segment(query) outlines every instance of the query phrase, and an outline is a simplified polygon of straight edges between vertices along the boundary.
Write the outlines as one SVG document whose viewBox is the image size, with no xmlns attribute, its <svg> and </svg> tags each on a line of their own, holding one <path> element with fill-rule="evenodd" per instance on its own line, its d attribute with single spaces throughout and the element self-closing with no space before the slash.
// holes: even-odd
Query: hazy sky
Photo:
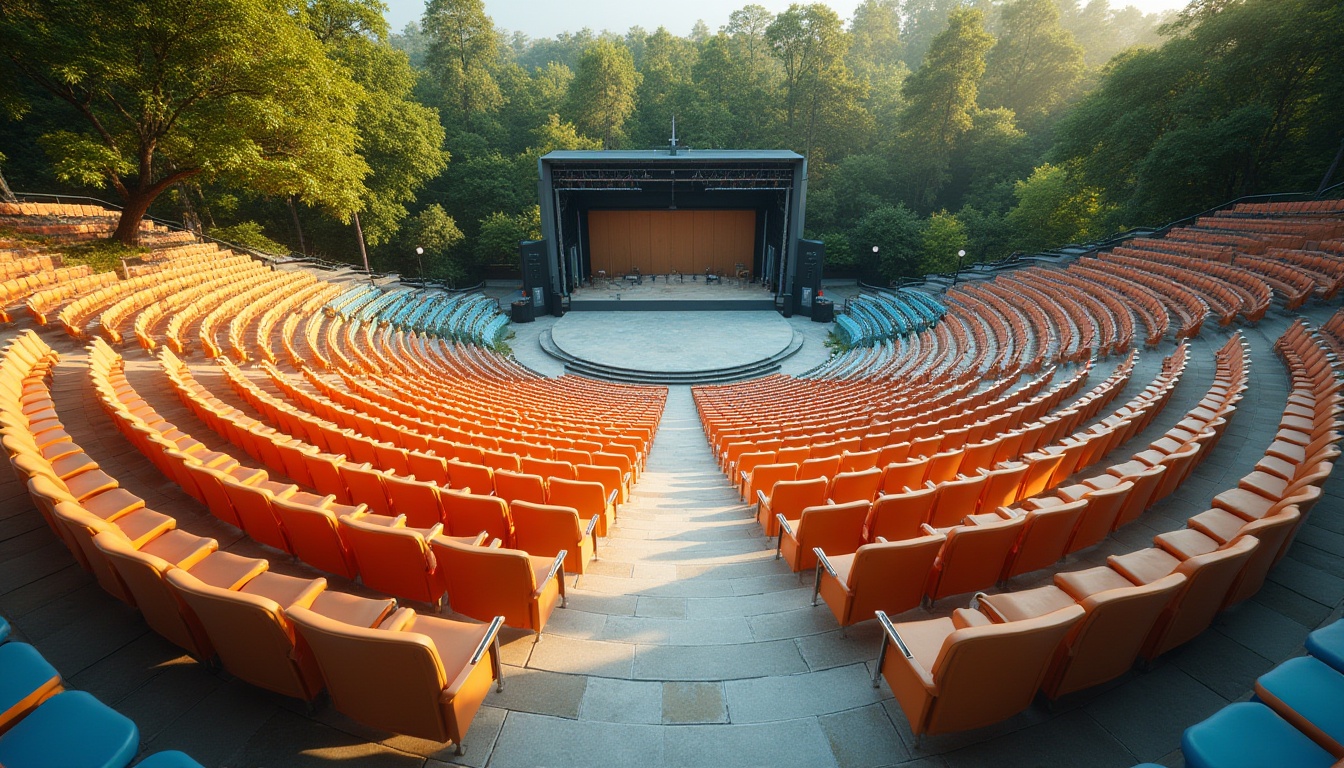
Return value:
<svg viewBox="0 0 1344 768">
<path fill-rule="evenodd" d="M 730 12 L 754 1 L 776 13 L 787 9 L 791 0 L 666 0 L 659 2 L 644 0 L 485 0 L 486 11 L 498 27 L 525 32 L 529 37 L 544 38 L 565 31 L 575 31 L 587 26 L 598 32 L 604 29 L 622 32 L 637 24 L 651 31 L 662 25 L 678 36 L 688 34 L 697 19 L 703 19 L 713 32 L 726 23 Z M 410 21 L 418 19 L 423 14 L 424 0 L 384 0 L 389 6 L 388 19 L 392 30 L 400 30 Z M 1147 13 L 1184 7 L 1189 0 L 1112 0 L 1112 6 L 1134 5 Z M 858 4 L 858 0 L 832 0 L 828 3 L 847 19 Z"/>
</svg>

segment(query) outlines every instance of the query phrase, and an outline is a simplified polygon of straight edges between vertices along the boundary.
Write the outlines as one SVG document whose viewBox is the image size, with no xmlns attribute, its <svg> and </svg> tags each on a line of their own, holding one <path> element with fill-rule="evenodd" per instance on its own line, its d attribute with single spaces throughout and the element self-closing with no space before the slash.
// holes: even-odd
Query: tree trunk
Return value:
<svg viewBox="0 0 1344 768">
<path fill-rule="evenodd" d="M 140 242 L 140 223 L 157 194 L 136 189 L 131 191 L 125 201 L 117 227 L 111 238 L 127 246 L 138 246 Z"/>
<path fill-rule="evenodd" d="M 0 201 L 11 203 L 16 203 L 17 200 L 7 183 L 2 173 L 0 173 Z"/>
<path fill-rule="evenodd" d="M 298 249 L 301 254 L 307 255 L 302 228 L 295 204 L 293 196 L 288 196 L 287 201 L 288 207 L 292 217 L 298 239 L 299 249 Z"/>
</svg>

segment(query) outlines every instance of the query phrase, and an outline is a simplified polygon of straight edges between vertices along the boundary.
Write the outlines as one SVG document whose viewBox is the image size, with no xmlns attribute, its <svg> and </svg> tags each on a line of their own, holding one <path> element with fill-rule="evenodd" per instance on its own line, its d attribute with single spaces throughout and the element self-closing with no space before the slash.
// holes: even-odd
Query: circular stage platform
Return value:
<svg viewBox="0 0 1344 768">
<path fill-rule="evenodd" d="M 542 349 L 565 362 L 567 371 L 596 378 L 643 383 L 712 383 L 744 379 L 774 373 L 782 361 L 801 347 L 802 339 L 784 318 L 773 312 L 747 311 L 701 311 L 693 312 L 591 312 L 571 313 L 557 321 L 548 335 L 541 335 Z"/>
</svg>

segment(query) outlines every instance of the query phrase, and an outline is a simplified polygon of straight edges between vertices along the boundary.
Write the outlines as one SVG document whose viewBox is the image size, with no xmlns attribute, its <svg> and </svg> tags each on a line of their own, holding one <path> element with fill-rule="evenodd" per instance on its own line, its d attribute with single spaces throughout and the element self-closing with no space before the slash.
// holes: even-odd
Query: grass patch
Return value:
<svg viewBox="0 0 1344 768">
<path fill-rule="evenodd" d="M 69 245 L 56 249 L 61 253 L 66 266 L 89 265 L 95 273 L 114 272 L 121 274 L 122 259 L 131 259 L 140 257 L 150 252 L 150 249 L 143 247 L 131 247 L 112 240 L 100 240 Z"/>
<path fill-rule="evenodd" d="M 845 343 L 832 331 L 828 335 L 824 343 L 826 347 L 832 351 L 832 354 L 841 354 L 849 351 L 853 347 Z"/>
</svg>

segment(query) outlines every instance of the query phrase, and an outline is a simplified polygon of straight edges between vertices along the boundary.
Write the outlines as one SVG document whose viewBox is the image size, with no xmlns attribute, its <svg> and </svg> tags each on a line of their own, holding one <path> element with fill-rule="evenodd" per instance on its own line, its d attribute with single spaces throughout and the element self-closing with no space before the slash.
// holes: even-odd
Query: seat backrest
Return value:
<svg viewBox="0 0 1344 768">
<path fill-rule="evenodd" d="M 419 480 L 430 482 L 445 487 L 451 483 L 447 470 L 446 462 L 442 457 L 428 453 L 417 451 L 410 451 L 407 455 L 408 467 L 412 476 Z"/>
<path fill-rule="evenodd" d="M 863 544 L 862 527 L 868 515 L 870 504 L 862 500 L 840 504 L 825 504 L 806 508 L 801 512 L 795 533 L 802 548 L 809 553 L 813 547 L 821 547 L 825 552 L 848 553 L 854 551 Z"/>
<path fill-rule="evenodd" d="M 1053 475 L 1065 457 L 1061 452 L 1051 454 L 1037 454 L 1026 459 L 1028 469 L 1019 492 L 1019 498 L 1028 498 L 1043 492 L 1049 488 Z"/>
<path fill-rule="evenodd" d="M 1067 553 L 1072 553 L 1099 543 L 1113 530 L 1123 505 L 1134 486 L 1133 481 L 1125 481 L 1113 487 L 1089 492 L 1083 497 L 1086 505 L 1067 547 Z"/>
<path fill-rule="evenodd" d="M 343 515 L 367 511 L 367 507 L 351 507 L 343 504 L 330 508 L 323 508 L 276 498 L 273 502 L 273 509 L 285 530 L 294 554 L 302 561 L 316 568 L 352 579 L 356 577 L 357 573 L 355 561 L 340 533 L 338 518 Z"/>
<path fill-rule="evenodd" d="M 289 552 L 291 548 L 276 516 L 272 508 L 272 494 L 268 490 L 233 481 L 225 481 L 221 484 L 232 502 L 244 530 L 251 538 L 259 542 Z"/>
<path fill-rule="evenodd" d="M 1120 528 L 1138 518 L 1148 507 L 1152 502 L 1158 486 L 1167 470 L 1167 466 L 1161 464 L 1143 471 L 1129 479 L 1135 484 L 1123 503 L 1115 524 L 1115 529 Z"/>
<path fill-rule="evenodd" d="M 296 652 L 292 627 L 279 604 L 268 598 L 241 592 L 222 589 L 206 584 L 184 570 L 175 568 L 165 573 L 166 582 L 190 608 L 205 630 L 225 669 L 231 674 L 259 687 L 304 700 L 312 700 L 322 688 L 321 675 L 311 654 Z"/>
<path fill-rule="evenodd" d="M 831 482 L 831 487 L 828 494 L 830 499 L 838 504 L 842 504 L 853 501 L 864 501 L 871 502 L 876 495 L 882 479 L 882 471 L 873 466 L 866 469 L 843 472 L 835 475 Z"/>
<path fill-rule="evenodd" d="M 1059 648 L 1043 686 L 1048 697 L 1053 698 L 1114 679 L 1130 669 L 1155 621 L 1187 580 L 1184 574 L 1174 573 L 1145 585 L 1103 591 L 1092 595 L 1080 602 L 1086 614 L 1082 622 L 1076 626 Z"/>
<path fill-rule="evenodd" d="M 870 450 L 848 451 L 842 454 L 840 472 L 854 472 L 877 468 L 877 464 L 880 448 L 874 448 Z"/>
<path fill-rule="evenodd" d="M 1015 552 L 1003 575 L 1004 580 L 1046 567 L 1063 558 L 1067 546 L 1088 503 L 1085 499 L 1044 509 L 1032 510 L 1026 513 L 1024 527 Z"/>
<path fill-rule="evenodd" d="M 929 457 L 925 479 L 934 483 L 939 484 L 953 480 L 957 476 L 964 454 L 961 448 L 937 452 Z"/>
<path fill-rule="evenodd" d="M 831 477 L 838 473 L 841 461 L 839 454 L 823 457 L 809 458 L 800 463 L 797 480 L 805 480 L 822 477 Z"/>
<path fill-rule="evenodd" d="M 520 458 L 517 454 L 500 451 L 486 450 L 483 454 L 483 458 L 485 465 L 495 470 L 521 471 L 521 463 Z"/>
<path fill-rule="evenodd" d="M 102 532 L 93 537 L 93 543 L 106 558 L 134 597 L 134 601 L 146 623 L 158 633 L 202 661 L 214 657 L 214 651 L 206 633 L 193 613 L 169 587 L 164 580 L 164 574 L 175 567 L 154 555 L 135 550 L 124 537 L 108 532 Z"/>
<path fill-rule="evenodd" d="M 545 483 L 542 477 L 534 474 L 516 473 L 505 470 L 500 470 L 494 473 L 495 495 L 505 500 L 511 504 L 517 501 L 524 501 L 543 505 L 546 501 Z"/>
<path fill-rule="evenodd" d="M 523 501 L 517 501 L 510 504 L 510 511 L 514 522 L 516 547 L 533 555 L 545 557 L 554 556 L 561 549 L 573 550 L 582 539 L 583 527 L 578 511 L 571 507 L 540 504 Z"/>
<path fill-rule="evenodd" d="M 990 510 L 1003 506 L 1012 506 L 1019 498 L 1019 492 L 1028 469 L 1027 463 L 1016 462 L 1011 466 L 993 469 L 986 472 L 987 479 L 983 488 L 979 509 Z"/>
<path fill-rule="evenodd" d="M 915 537 L 900 541 L 866 544 L 857 550 L 846 583 L 855 600 L 850 614 L 855 617 L 871 618 L 877 609 L 895 615 L 918 606 L 923 596 L 928 574 L 945 540 L 942 533 Z"/>
<path fill-rule="evenodd" d="M 361 465 L 343 461 L 339 468 L 343 479 L 350 492 L 352 503 L 359 504 L 366 504 L 373 513 L 381 515 L 391 515 L 392 511 L 384 481 L 385 477 L 384 473 L 368 465 Z"/>
<path fill-rule="evenodd" d="M 770 494 L 770 509 L 772 514 L 782 514 L 788 519 L 796 519 L 806 507 L 824 504 L 829 482 L 824 476 L 808 480 L 779 481 L 775 484 Z"/>
<path fill-rule="evenodd" d="M 775 455 L 773 451 L 754 451 L 741 454 L 737 459 L 734 470 L 736 472 L 749 474 L 757 466 L 764 464 L 771 463 Z M 732 478 L 736 481 L 737 475 Z"/>
<path fill-rule="evenodd" d="M 1296 506 L 1289 505 L 1274 514 L 1249 522 L 1240 529 L 1239 536 L 1254 536 L 1260 543 L 1250 557 L 1224 602 L 1224 607 L 1234 605 L 1254 595 L 1263 584 L 1281 549 L 1302 518 Z"/>
<path fill-rule="evenodd" d="M 1145 658 L 1152 659 L 1196 636 L 1210 625 L 1214 617 L 1222 607 L 1232 587 L 1260 542 L 1253 536 L 1240 536 L 1230 544 L 1213 552 L 1189 558 L 1181 563 L 1175 571 L 1187 575 L 1188 581 L 1160 617 L 1147 639 L 1141 652 Z"/>
<path fill-rule="evenodd" d="M 471 493 L 488 494 L 494 491 L 495 483 L 493 478 L 494 472 L 490 467 L 479 464 L 473 464 L 455 460 L 446 460 L 446 466 L 452 488 L 458 490 L 470 489 Z"/>
<path fill-rule="evenodd" d="M 570 480 L 555 478 L 549 484 L 548 503 L 553 506 L 571 507 L 577 510 L 581 518 L 587 519 L 604 513 L 606 496 L 604 487 L 600 483 L 588 481 Z"/>
<path fill-rule="evenodd" d="M 320 493 L 334 495 L 339 503 L 346 504 L 353 504 L 345 479 L 341 476 L 339 467 L 344 462 L 344 458 L 338 455 L 304 453 L 302 457 L 313 480 L 314 486 Z"/>
<path fill-rule="evenodd" d="M 796 478 L 799 466 L 794 463 L 773 463 L 758 465 L 752 469 L 744 486 L 744 495 L 748 502 L 756 502 L 755 496 L 757 491 L 764 492 L 769 497 L 776 483 L 784 481 L 791 481 Z"/>
<path fill-rule="evenodd" d="M 519 459 L 522 473 L 538 475 L 547 480 L 556 478 L 572 480 L 576 478 L 574 465 L 566 461 L 559 461 L 548 459 L 540 459 L 527 456 L 523 456 Z"/>
<path fill-rule="evenodd" d="M 926 732 L 932 734 L 972 729 L 1000 721 L 1026 708 L 1039 688 L 1048 663 L 1065 636 L 1085 616 L 1082 606 L 1072 605 L 1036 618 L 997 624 L 988 624 L 957 629 L 946 637 L 931 671 L 934 682 L 936 699 L 929 713 Z"/>
<path fill-rule="evenodd" d="M 438 584 L 433 578 L 432 560 L 427 542 L 419 532 L 404 527 L 383 525 L 355 515 L 345 515 L 339 518 L 340 532 L 353 554 L 362 580 L 366 586 L 400 597 L 430 603 L 438 600 Z"/>
<path fill-rule="evenodd" d="M 512 541 L 512 527 L 508 503 L 499 497 L 474 493 L 464 493 L 448 490 L 441 493 L 445 511 L 444 532 L 451 536 L 470 536 L 484 530 L 491 539 L 499 539 L 508 546 Z"/>
<path fill-rule="evenodd" d="M 906 489 L 914 490 L 922 487 L 928 464 L 928 458 L 915 458 L 886 465 L 883 469 L 883 477 L 881 487 L 882 493 L 893 494 L 903 493 Z"/>
<path fill-rule="evenodd" d="M 917 490 L 880 495 L 873 502 L 866 525 L 868 541 L 873 541 L 880 536 L 894 542 L 921 536 L 921 525 L 927 522 L 932 511 L 937 492 L 935 488 L 922 488 Z"/>
<path fill-rule="evenodd" d="M 1025 517 L 1016 517 L 1002 521 L 977 525 L 956 526 L 947 532 L 948 537 L 939 558 L 940 565 L 930 575 L 928 595 L 933 601 L 944 596 L 963 593 L 990 587 L 997 582 L 1012 548 L 1017 541 L 1025 522 Z"/>
<path fill-rule="evenodd" d="M 530 608 L 533 594 L 537 587 L 531 559 L 524 550 L 470 546 L 442 537 L 435 537 L 431 543 L 438 565 L 438 571 L 452 611 L 486 622 L 495 616 L 504 615 L 506 625 L 517 628 L 532 629 Z"/>
<path fill-rule="evenodd" d="M 597 482 L 603 486 L 604 498 L 608 496 L 613 492 L 617 492 L 617 500 L 622 501 L 624 486 L 620 471 L 614 467 L 589 464 L 579 464 L 575 466 L 579 481 Z"/>
<path fill-rule="evenodd" d="M 194 462 L 187 462 L 183 467 L 188 475 L 192 477 L 205 500 L 208 508 L 215 517 L 238 528 L 243 528 L 242 524 L 224 487 L 226 479 L 221 473 Z"/>
<path fill-rule="evenodd" d="M 392 510 L 394 514 L 406 516 L 407 525 L 412 527 L 427 528 L 442 522 L 441 505 L 438 487 L 432 483 L 396 476 L 386 476 L 384 483 L 392 503 Z"/>
<path fill-rule="evenodd" d="M 983 474 L 970 477 L 950 480 L 937 484 L 937 492 L 929 524 L 937 529 L 960 524 L 965 517 L 976 513 L 978 503 L 987 479 Z"/>
<path fill-rule="evenodd" d="M 291 607 L 285 611 L 317 661 L 335 708 L 364 725 L 439 742 L 449 740 L 448 730 L 442 714 L 442 695 L 446 682 L 444 668 L 433 643 L 428 637 L 417 633 L 358 627 L 331 619 L 302 607 Z"/>
</svg>

